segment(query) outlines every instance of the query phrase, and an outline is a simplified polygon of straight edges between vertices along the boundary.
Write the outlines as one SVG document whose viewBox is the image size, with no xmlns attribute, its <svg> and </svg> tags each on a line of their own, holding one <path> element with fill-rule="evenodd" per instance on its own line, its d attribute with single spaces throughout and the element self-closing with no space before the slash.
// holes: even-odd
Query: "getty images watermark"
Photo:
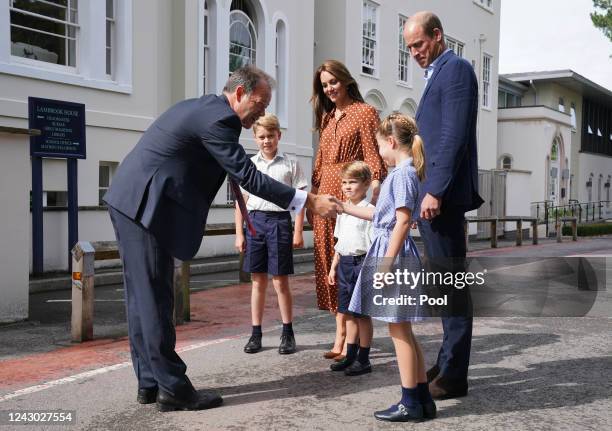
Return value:
<svg viewBox="0 0 612 431">
<path fill-rule="evenodd" d="M 430 272 L 423 269 L 418 272 L 411 271 L 406 268 L 402 269 L 398 268 L 391 272 L 374 272 L 372 286 L 376 290 L 382 289 L 386 286 L 404 286 L 413 291 L 418 287 L 437 286 L 435 287 L 443 286 L 461 290 L 467 287 L 484 285 L 487 268 L 479 272 Z M 443 306 L 448 305 L 448 293 L 441 296 L 433 296 L 423 293 L 417 295 L 404 293 L 397 297 L 386 297 L 382 294 L 375 294 L 372 299 L 377 306 L 392 305 L 416 305 Z"/>
<path fill-rule="evenodd" d="M 573 317 L 591 315 L 595 312 L 612 314 L 609 307 L 595 307 L 599 295 L 601 306 L 602 297 L 601 293 L 606 290 L 606 282 L 611 279 L 612 257 L 497 257 L 453 258 L 422 260 L 416 257 L 402 257 L 392 261 L 386 258 L 369 258 L 364 261 L 359 284 L 360 313 L 374 317 L 391 317 L 398 316 L 408 319 L 412 317 L 460 316 L 471 317 Z"/>
</svg>

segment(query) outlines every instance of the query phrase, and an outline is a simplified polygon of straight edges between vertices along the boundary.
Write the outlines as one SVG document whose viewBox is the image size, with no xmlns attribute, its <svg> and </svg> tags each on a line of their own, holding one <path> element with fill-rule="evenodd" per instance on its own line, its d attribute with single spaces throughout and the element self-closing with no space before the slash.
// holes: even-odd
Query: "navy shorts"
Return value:
<svg viewBox="0 0 612 431">
<path fill-rule="evenodd" d="M 364 317 L 364 315 L 349 311 L 348 309 L 355 286 L 365 258 L 365 254 L 358 256 L 340 256 L 339 264 L 337 268 L 338 300 L 338 312 L 352 315 L 356 317 Z"/>
<path fill-rule="evenodd" d="M 290 212 L 286 211 L 281 212 L 265 211 L 250 211 L 249 215 L 257 234 L 253 237 L 247 229 L 246 239 L 247 243 L 243 267 L 243 271 L 253 273 L 267 273 L 273 275 L 286 275 L 294 273 L 292 242 L 293 244 L 293 230 Z"/>
</svg>

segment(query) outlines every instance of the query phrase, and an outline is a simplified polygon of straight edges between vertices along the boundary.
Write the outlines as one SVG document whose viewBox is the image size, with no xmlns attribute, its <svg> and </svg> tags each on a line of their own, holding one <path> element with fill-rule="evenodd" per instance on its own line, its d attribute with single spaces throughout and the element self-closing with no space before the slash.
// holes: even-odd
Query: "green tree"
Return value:
<svg viewBox="0 0 612 431">
<path fill-rule="evenodd" d="M 612 0 L 593 0 L 593 3 L 596 10 L 590 14 L 594 26 L 598 28 L 612 41 Z"/>
</svg>

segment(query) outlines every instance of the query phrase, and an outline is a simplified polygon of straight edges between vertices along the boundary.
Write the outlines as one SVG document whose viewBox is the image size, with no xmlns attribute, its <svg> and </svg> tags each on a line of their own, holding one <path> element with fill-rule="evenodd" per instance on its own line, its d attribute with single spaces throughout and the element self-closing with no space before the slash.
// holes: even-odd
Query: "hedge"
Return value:
<svg viewBox="0 0 612 431">
<path fill-rule="evenodd" d="M 596 236 L 601 235 L 612 234 L 612 223 L 599 223 L 595 224 L 584 224 L 578 225 L 577 230 L 577 236 Z M 562 229 L 562 234 L 568 236 L 572 236 L 572 230 L 570 225 L 565 225 Z"/>
</svg>

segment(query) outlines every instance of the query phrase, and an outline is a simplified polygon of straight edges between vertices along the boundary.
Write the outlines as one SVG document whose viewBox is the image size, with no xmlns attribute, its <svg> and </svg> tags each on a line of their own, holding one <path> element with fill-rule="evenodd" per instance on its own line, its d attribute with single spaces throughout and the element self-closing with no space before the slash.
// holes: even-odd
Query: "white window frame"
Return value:
<svg viewBox="0 0 612 431">
<path fill-rule="evenodd" d="M 101 207 L 103 204 L 101 200 L 103 194 L 99 193 L 103 191 L 105 192 L 109 189 L 112 182 L 113 177 L 119 164 L 118 162 L 103 161 L 99 161 L 98 170 L 100 174 L 101 167 L 107 167 L 109 171 L 108 174 L 108 185 L 103 186 L 99 180 L 99 174 L 98 177 L 98 203 Z"/>
<path fill-rule="evenodd" d="M 570 108 L 571 124 L 572 132 L 576 132 L 577 119 L 576 116 L 576 109 L 575 104 L 574 102 L 570 102 Z"/>
<path fill-rule="evenodd" d="M 473 0 L 473 3 L 487 11 L 491 13 L 494 13 L 493 4 L 493 0 Z"/>
<path fill-rule="evenodd" d="M 462 42 L 455 38 L 445 35 L 445 40 L 447 47 L 451 49 L 456 55 L 462 58 L 464 58 L 464 53 L 465 43 Z"/>
<path fill-rule="evenodd" d="M 11 55 L 10 6 L 9 1 L 0 1 L 0 73 L 55 82 L 128 94 L 132 93 L 132 35 L 133 31 L 132 16 L 132 0 L 118 0 L 115 4 L 116 23 L 115 21 L 116 52 L 112 55 L 116 65 L 114 76 L 110 77 L 106 73 L 106 1 L 80 1 L 78 5 L 78 14 L 79 28 L 77 36 L 76 67 L 53 64 Z"/>
<path fill-rule="evenodd" d="M 378 46 L 380 29 L 379 24 L 379 4 L 369 0 L 362 0 L 361 35 L 361 74 L 369 77 L 378 78 L 378 71 L 379 73 L 378 62 L 379 57 Z M 363 53 L 366 40 L 373 43 L 372 47 L 366 48 L 373 52 L 373 64 L 364 63 L 364 57 Z M 364 24 L 366 23 L 366 19 L 371 16 L 372 11 L 375 32 L 372 38 L 370 32 L 364 34 Z M 372 73 L 364 71 L 364 68 L 372 69 Z"/>
<path fill-rule="evenodd" d="M 113 3 L 113 16 L 111 17 L 106 16 L 106 26 L 107 28 L 106 33 L 108 33 L 108 27 L 110 24 L 110 45 L 107 44 L 106 47 L 107 52 L 110 51 L 110 55 L 107 55 L 106 62 L 106 73 L 108 77 L 112 80 L 114 75 L 114 70 L 116 61 L 114 57 L 116 44 L 116 15 L 117 1 L 119 0 L 106 0 L 107 4 L 110 1 Z M 108 38 L 108 34 L 106 34 L 107 40 Z"/>
<path fill-rule="evenodd" d="M 276 83 L 276 87 L 274 91 L 275 101 L 275 109 L 281 128 L 287 128 L 288 122 L 288 112 L 289 102 L 288 98 L 290 73 L 289 72 L 290 61 L 289 60 L 289 33 L 288 24 L 286 18 L 282 17 L 274 20 L 274 66 Z M 279 42 L 279 26 L 282 26 L 280 36 Z"/>
<path fill-rule="evenodd" d="M 252 46 L 249 50 L 251 61 L 252 62 L 248 64 L 257 65 L 257 54 L 259 41 L 259 37 L 257 33 L 257 29 L 252 19 L 242 10 L 237 9 L 230 11 L 230 16 L 229 31 L 231 35 L 231 29 L 232 25 L 240 24 L 245 25 L 245 23 L 238 20 L 232 23 L 232 16 L 237 15 L 247 20 L 246 24 L 248 33 L 252 32 Z M 230 62 L 228 64 L 228 68 L 231 63 L 231 58 L 232 54 L 230 50 L 232 45 L 231 36 L 230 36 L 228 49 L 229 53 Z M 231 69 L 229 73 L 231 74 Z"/>
<path fill-rule="evenodd" d="M 481 73 L 482 79 L 482 92 L 481 107 L 486 110 L 491 110 L 492 97 L 493 85 L 492 79 L 493 63 L 493 56 L 487 53 L 483 53 L 482 60 L 482 69 Z M 486 68 L 487 61 L 488 59 L 488 71 Z"/>
<path fill-rule="evenodd" d="M 397 38 L 398 42 L 397 59 L 397 84 L 411 88 L 412 88 L 413 76 L 413 69 L 410 51 L 407 47 L 403 35 L 403 26 L 401 23 L 405 23 L 408 19 L 408 17 L 402 14 L 398 14 L 398 33 Z M 407 61 L 405 65 L 401 64 L 402 55 L 407 55 Z M 403 67 L 406 75 L 406 80 L 401 79 Z"/>
</svg>

